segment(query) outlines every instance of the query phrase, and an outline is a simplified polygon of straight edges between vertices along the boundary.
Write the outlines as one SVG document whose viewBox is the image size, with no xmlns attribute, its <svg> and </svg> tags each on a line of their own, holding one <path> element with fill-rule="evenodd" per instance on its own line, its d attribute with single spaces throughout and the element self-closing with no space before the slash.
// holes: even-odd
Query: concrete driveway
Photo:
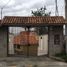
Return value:
<svg viewBox="0 0 67 67">
<path fill-rule="evenodd" d="M 28 58 L 16 57 L 8 57 L 10 58 L 6 58 L 2 59 L 1 57 L 0 62 L 0 67 L 67 67 L 67 63 L 59 61 L 54 60 L 47 57 L 32 57 Z"/>
</svg>

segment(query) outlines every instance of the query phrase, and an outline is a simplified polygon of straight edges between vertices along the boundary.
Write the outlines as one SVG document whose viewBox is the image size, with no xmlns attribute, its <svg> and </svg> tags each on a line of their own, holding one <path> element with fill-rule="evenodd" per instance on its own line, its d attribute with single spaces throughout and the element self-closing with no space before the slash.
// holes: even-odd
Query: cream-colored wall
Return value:
<svg viewBox="0 0 67 67">
<path fill-rule="evenodd" d="M 38 56 L 43 55 L 44 55 L 48 54 L 48 35 L 46 34 L 44 35 L 39 36 L 39 41 L 38 52 Z M 41 38 L 42 36 L 42 40 Z"/>
<path fill-rule="evenodd" d="M 13 41 L 14 35 L 13 34 L 9 34 L 9 49 L 8 47 L 9 51 L 8 50 L 9 54 L 14 54 L 14 46 Z"/>
</svg>

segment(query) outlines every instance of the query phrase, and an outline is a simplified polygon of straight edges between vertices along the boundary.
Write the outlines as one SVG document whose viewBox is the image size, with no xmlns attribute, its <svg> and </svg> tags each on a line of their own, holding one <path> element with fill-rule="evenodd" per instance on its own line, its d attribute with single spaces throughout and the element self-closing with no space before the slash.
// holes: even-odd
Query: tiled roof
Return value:
<svg viewBox="0 0 67 67">
<path fill-rule="evenodd" d="M 13 24 L 13 25 L 16 24 L 64 24 L 65 22 L 64 18 L 61 16 L 52 16 L 40 17 L 41 16 L 33 17 L 25 17 L 13 16 L 5 16 L 3 19 L 2 24 L 7 24 L 5 25 L 10 24 L 8 25 Z"/>
<path fill-rule="evenodd" d="M 37 45 L 38 43 L 37 34 L 35 32 L 24 32 L 26 31 L 22 32 L 18 35 L 14 37 L 14 44 L 17 45 L 28 45 L 28 43 L 31 45 Z M 32 35 L 30 35 L 28 36 L 29 33 Z M 33 33 L 34 34 L 32 34 L 32 33 Z M 28 39 L 28 37 L 29 37 L 29 38 Z"/>
<path fill-rule="evenodd" d="M 0 21 L 1 23 L 1 19 Z"/>
<path fill-rule="evenodd" d="M 0 19 L 0 23 L 1 25 L 1 21 Z"/>
<path fill-rule="evenodd" d="M 16 44 L 20 44 L 21 38 L 20 40 L 21 36 L 19 35 L 15 36 L 14 35 L 13 43 Z"/>
<path fill-rule="evenodd" d="M 1 19 L 0 21 L 1 23 Z"/>
</svg>

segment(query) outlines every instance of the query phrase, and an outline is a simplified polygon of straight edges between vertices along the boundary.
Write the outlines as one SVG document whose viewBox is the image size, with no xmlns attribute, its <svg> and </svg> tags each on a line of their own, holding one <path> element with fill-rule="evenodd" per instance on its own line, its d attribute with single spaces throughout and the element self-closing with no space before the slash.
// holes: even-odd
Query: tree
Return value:
<svg viewBox="0 0 67 67">
<path fill-rule="evenodd" d="M 37 11 L 32 11 L 32 16 L 50 16 L 51 12 L 46 13 L 46 7 L 44 6 L 45 7 L 40 7 L 42 8 L 35 10 Z"/>
<path fill-rule="evenodd" d="M 40 7 L 42 8 L 35 10 L 37 11 L 32 11 L 32 16 L 50 16 L 51 12 L 46 13 L 46 7 L 44 6 L 45 7 Z M 42 27 L 36 28 L 37 33 L 40 35 L 44 34 L 48 32 L 48 27 L 46 26 L 47 27 Z"/>
</svg>

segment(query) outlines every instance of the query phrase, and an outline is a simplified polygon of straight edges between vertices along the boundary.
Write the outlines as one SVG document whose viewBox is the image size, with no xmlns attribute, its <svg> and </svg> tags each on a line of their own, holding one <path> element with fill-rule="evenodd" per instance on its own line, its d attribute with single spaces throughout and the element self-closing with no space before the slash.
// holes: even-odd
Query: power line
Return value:
<svg viewBox="0 0 67 67">
<path fill-rule="evenodd" d="M 12 0 L 10 0 L 2 7 L 1 8 L 1 21 L 2 19 L 2 14 L 3 8 L 7 7 L 5 6 L 8 5 L 8 3 Z"/>
<path fill-rule="evenodd" d="M 6 6 L 7 5 L 8 5 L 11 0 L 10 0 L 1 8 L 5 8 Z"/>
</svg>

